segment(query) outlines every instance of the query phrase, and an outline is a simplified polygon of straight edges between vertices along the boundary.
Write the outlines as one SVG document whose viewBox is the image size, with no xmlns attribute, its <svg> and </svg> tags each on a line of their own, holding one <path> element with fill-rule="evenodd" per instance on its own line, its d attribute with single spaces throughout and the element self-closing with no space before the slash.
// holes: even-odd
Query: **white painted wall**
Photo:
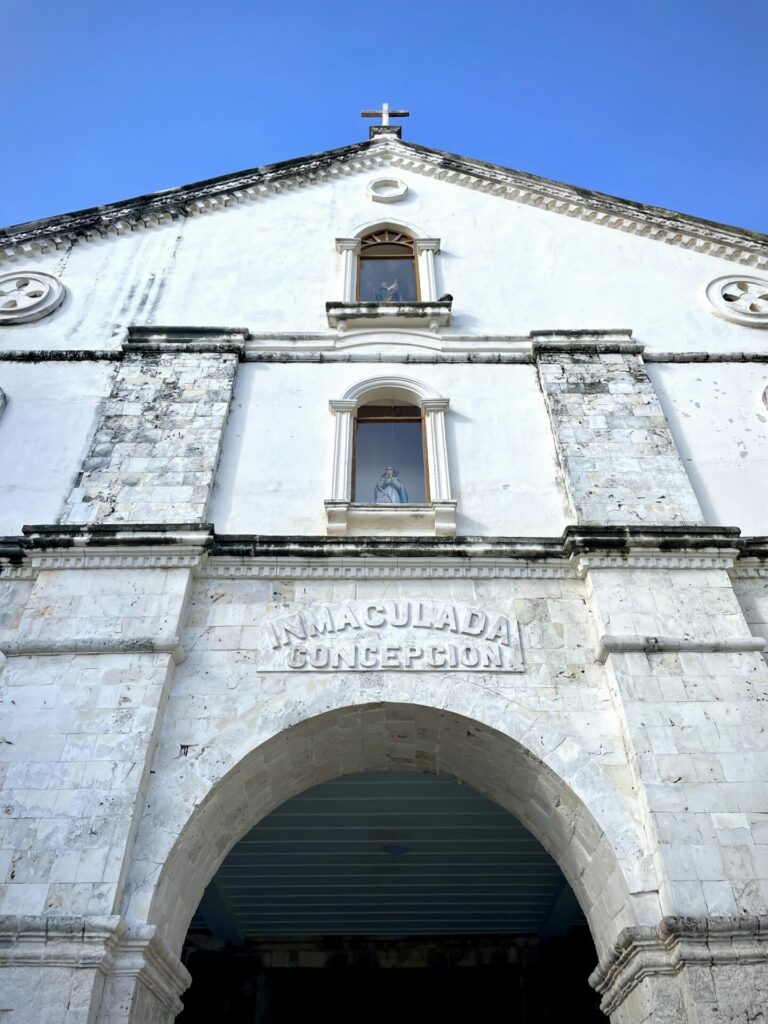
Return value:
<svg viewBox="0 0 768 1024">
<path fill-rule="evenodd" d="M 715 276 L 740 272 L 738 265 L 397 169 L 410 188 L 405 201 L 385 207 L 369 201 L 365 185 L 383 172 L 378 168 L 118 237 L 82 242 L 63 252 L 0 264 L 1 269 L 31 267 L 61 276 L 68 298 L 56 313 L 37 323 L 0 327 L 0 349 L 117 348 L 128 323 L 242 326 L 253 332 L 330 332 L 325 321 L 325 300 L 341 297 L 341 260 L 333 243 L 385 218 L 443 242 L 437 260 L 438 292 L 454 294 L 454 323 L 445 334 L 525 336 L 530 330 L 626 327 L 650 350 L 755 351 L 765 347 L 768 333 L 717 319 L 699 299 L 704 285 Z M 242 364 L 211 514 L 219 530 L 310 534 L 323 530 L 332 424 L 326 402 L 356 380 L 373 375 L 370 366 Z M 568 520 L 559 486 L 549 429 L 531 368 L 427 365 L 418 368 L 424 380 L 450 397 L 449 440 L 460 533 L 556 534 Z M 740 525 L 745 533 L 768 533 L 765 426 L 759 418 L 762 369 L 728 365 L 679 367 L 649 366 L 709 523 Z M 97 405 L 112 371 L 108 364 L 1 364 L 0 383 L 12 401 L 0 424 L 0 523 L 4 532 L 16 533 L 22 523 L 56 518 L 79 466 Z M 387 358 L 387 347 L 375 344 L 360 353 Z"/>
<path fill-rule="evenodd" d="M 740 271 L 737 264 L 542 210 L 407 171 L 396 171 L 410 187 L 405 201 L 385 207 L 366 197 L 367 182 L 383 174 L 381 167 L 110 239 L 78 243 L 71 251 L 0 264 L 5 269 L 27 266 L 59 275 L 69 290 L 63 307 L 48 319 L 32 324 L 0 327 L 0 347 L 104 347 L 118 344 L 113 334 L 128 323 L 187 324 L 243 326 L 254 332 L 327 331 L 324 302 L 341 298 L 341 257 L 336 253 L 333 240 L 385 219 L 412 226 L 420 235 L 442 238 L 442 251 L 438 258 L 438 294 L 448 291 L 455 296 L 452 333 L 526 335 L 530 330 L 626 327 L 651 348 L 741 350 L 759 345 L 760 332 L 720 320 L 705 309 L 699 293 L 714 276 Z"/>
<path fill-rule="evenodd" d="M 325 533 L 324 499 L 330 495 L 333 418 L 327 404 L 359 381 L 376 376 L 403 375 L 403 364 L 247 364 L 240 368 L 209 516 L 221 533 L 311 534 Z M 450 400 L 446 426 L 453 495 L 458 499 L 458 530 L 459 534 L 506 535 L 558 535 L 570 520 L 560 483 L 551 431 L 533 367 L 521 365 L 485 365 L 443 364 L 407 367 L 407 376 L 424 382 Z"/>
<path fill-rule="evenodd" d="M 0 535 L 18 535 L 25 524 L 53 524 L 63 510 L 65 500 L 80 470 L 95 423 L 98 404 L 109 392 L 114 366 L 108 363 L 24 363 L 0 362 L 0 387 L 6 393 L 8 404 L 0 418 Z"/>
<path fill-rule="evenodd" d="M 768 535 L 768 408 L 764 399 L 768 385 L 768 364 L 718 363 L 714 364 L 649 364 L 648 369 L 708 525 L 739 526 L 745 535 Z"/>
</svg>

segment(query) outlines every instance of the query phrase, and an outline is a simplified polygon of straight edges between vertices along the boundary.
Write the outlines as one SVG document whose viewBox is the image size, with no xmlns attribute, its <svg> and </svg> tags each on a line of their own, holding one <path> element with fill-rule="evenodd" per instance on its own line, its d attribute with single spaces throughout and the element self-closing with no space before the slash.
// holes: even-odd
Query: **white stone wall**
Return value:
<svg viewBox="0 0 768 1024">
<path fill-rule="evenodd" d="M 10 350 L 118 349 L 129 324 L 226 325 L 267 336 L 258 343 L 269 351 L 269 332 L 317 332 L 331 339 L 323 303 L 341 296 L 341 258 L 333 241 L 386 218 L 442 243 L 437 259 L 437 291 L 454 293 L 454 320 L 444 337 L 527 337 L 528 331 L 628 328 L 650 356 L 693 351 L 735 356 L 761 350 L 762 332 L 714 317 L 700 297 L 704 286 L 714 277 L 739 272 L 739 264 L 527 206 L 401 168 L 397 171 L 410 188 L 405 200 L 386 209 L 369 201 L 365 185 L 378 173 L 372 166 L 320 183 L 106 239 L 85 240 L 63 251 L 24 257 L 1 266 L 22 270 L 26 266 L 58 275 L 68 290 L 64 303 L 52 316 L 34 323 L 0 326 L 0 353 Z M 766 442 L 760 365 L 675 366 L 654 365 L 650 372 L 708 523 L 738 525 L 749 534 L 767 533 L 765 480 Z M 10 397 L 0 430 L 0 528 L 14 534 L 23 523 L 52 520 L 60 514 L 97 419 L 95 406 L 109 389 L 113 369 L 109 363 L 25 366 L 1 361 L 0 386 Z M 530 400 L 508 403 L 509 377 L 498 368 L 498 391 L 484 391 L 495 417 L 506 415 L 520 481 L 530 480 L 548 506 L 540 525 L 548 530 L 567 521 L 557 502 L 558 476 L 546 457 L 538 461 L 546 445 Z M 242 490 L 227 482 L 228 497 L 217 509 L 230 532 L 252 530 L 253 480 L 241 471 Z M 236 442 L 224 461 L 248 468 L 290 495 L 295 487 L 263 446 L 246 461 Z M 280 533 L 312 532 L 319 521 L 302 500 L 279 503 Z M 460 530 L 490 534 L 501 528 L 498 514 L 480 515 L 469 503 Z M 277 430 L 291 395 L 282 391 L 266 433 Z M 523 514 L 502 528 L 526 535 L 532 528 Z M 255 408 L 245 380 L 240 389 L 262 427 L 266 407 Z M 516 443 L 522 423 L 531 421 L 530 446 Z M 273 505 L 257 528 L 275 530 Z M 268 394 L 281 390 L 262 368 Z M 425 353 L 417 345 L 398 349 L 401 355 Z M 477 483 L 468 480 L 465 493 L 480 494 Z M 378 351 L 356 352 L 377 359 Z M 497 453 L 498 466 L 509 455 Z"/>
<path fill-rule="evenodd" d="M 0 418 L 0 535 L 18 535 L 23 525 L 56 522 L 63 511 L 65 502 L 79 474 L 93 433 L 98 423 L 100 405 L 109 393 L 115 369 L 113 363 L 63 362 L 45 363 L 23 362 L 0 362 L 0 386 L 6 394 L 7 405 Z"/>
<path fill-rule="evenodd" d="M 163 705 L 188 585 L 187 569 L 134 571 L 95 570 L 43 572 L 37 577 L 15 631 L 6 630 L 3 648 L 8 657 L 0 677 L 2 692 L 4 806 L 2 852 L 4 870 L 0 914 L 112 914 L 126 862 L 137 801 L 148 774 L 147 758 L 159 734 Z"/>
<path fill-rule="evenodd" d="M 363 379 L 404 375 L 424 382 L 451 402 L 445 419 L 452 494 L 457 500 L 458 533 L 473 535 L 558 535 L 572 518 L 558 465 L 549 422 L 533 366 L 520 365 L 419 365 L 411 367 L 383 362 L 374 364 L 240 364 L 209 516 L 220 533 L 323 534 L 326 528 L 323 500 L 331 496 L 334 421 L 327 404 Z"/>
<path fill-rule="evenodd" d="M 647 364 L 648 373 L 659 396 L 679 451 L 707 522 L 712 525 L 737 525 L 746 536 L 768 534 L 768 407 L 765 400 L 768 387 L 768 363 L 737 363 Z M 734 325 L 729 326 L 741 336 L 741 344 L 760 351 L 765 349 L 765 333 Z M 698 340 L 691 345 L 698 348 Z"/>
<path fill-rule="evenodd" d="M 764 365 L 742 354 L 758 348 L 757 332 L 713 317 L 698 299 L 702 285 L 736 265 L 399 169 L 410 191 L 384 218 L 441 241 L 436 290 L 455 294 L 453 325 L 441 335 L 349 336 L 335 352 L 323 305 L 341 294 L 341 258 L 332 243 L 383 219 L 364 191 L 374 168 L 329 181 L 28 260 L 67 286 L 65 303 L 47 320 L 0 329 L 0 533 L 0 652 L 0 965 L 14 981 L 13 1023 L 88 1024 L 169 1024 L 188 978 L 175 957 L 203 889 L 232 845 L 265 814 L 297 791 L 347 772 L 387 768 L 432 771 L 461 780 L 515 813 L 558 861 L 587 914 L 601 961 L 593 979 L 615 1024 L 756 1019 L 764 1006 L 768 901 L 768 812 L 765 808 L 768 669 L 757 637 L 768 635 L 762 549 L 756 541 L 736 568 L 740 542 L 730 533 L 696 529 L 700 521 L 768 534 Z M 459 534 L 485 538 L 475 551 L 415 543 L 403 554 L 362 541 L 322 548 L 325 498 L 330 496 L 333 420 L 328 404 L 364 378 L 404 375 L 447 399 L 447 448 Z M 271 651 L 267 622 L 303 611 L 392 601 L 429 602 L 496 612 L 518 623 L 521 644 L 502 671 L 401 670 L 381 663 L 365 671 L 293 671 Z M 239 340 L 149 341 L 125 330 L 146 324 L 243 327 Z M 26 361 L 8 350 L 103 350 L 93 362 Z M 596 526 L 557 545 L 510 545 L 499 537 L 556 537 L 576 521 Z M 602 329 L 615 339 L 551 347 L 553 335 Z M 695 349 L 739 363 L 668 362 Z M 264 535 L 299 535 L 289 547 L 264 553 Z M 16 541 L 23 524 L 68 524 Z M 56 995 L 23 1003 L 33 980 Z M 218 534 L 171 526 L 208 518 Z M 300 536 L 316 538 L 306 558 Z M 225 534 L 263 535 L 232 543 Z"/>
<path fill-rule="evenodd" d="M 633 327 L 638 340 L 656 349 L 717 348 L 733 352 L 756 346 L 755 332 L 711 316 L 699 298 L 704 286 L 714 278 L 734 271 L 735 263 L 543 210 L 399 168 L 396 174 L 410 187 L 405 201 L 385 207 L 368 199 L 365 185 L 382 173 L 374 167 L 336 176 L 331 180 L 250 200 L 212 212 L 75 245 L 70 251 L 30 256 L 6 265 L 15 268 L 23 265 L 58 275 L 69 290 L 63 307 L 48 320 L 21 326 L 0 326 L 0 346 L 10 348 L 104 348 L 116 344 L 112 333 L 131 323 L 183 324 L 246 327 L 255 332 L 327 331 L 324 301 L 342 298 L 341 256 L 335 252 L 334 239 L 351 237 L 366 226 L 390 221 L 410 227 L 420 237 L 441 239 L 441 252 L 437 259 L 437 292 L 455 295 L 453 330 L 458 333 L 524 336 L 531 330 Z"/>
</svg>

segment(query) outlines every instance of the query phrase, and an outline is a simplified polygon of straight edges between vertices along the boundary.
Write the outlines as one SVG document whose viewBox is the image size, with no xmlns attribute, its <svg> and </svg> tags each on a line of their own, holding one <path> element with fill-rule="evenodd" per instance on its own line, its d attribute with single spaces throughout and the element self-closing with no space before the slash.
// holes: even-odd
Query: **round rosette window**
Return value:
<svg viewBox="0 0 768 1024">
<path fill-rule="evenodd" d="M 33 322 L 51 314 L 63 301 L 65 294 L 65 288 L 56 277 L 42 272 L 19 271 L 0 274 L 0 324 L 12 324 Z"/>
<path fill-rule="evenodd" d="M 367 193 L 370 199 L 375 202 L 388 203 L 392 203 L 397 202 L 403 199 L 408 191 L 408 187 L 404 182 L 399 179 L 386 177 L 376 179 L 370 182 L 367 187 Z"/>
<path fill-rule="evenodd" d="M 723 318 L 745 326 L 762 327 L 768 326 L 768 280 L 749 276 L 724 276 L 711 281 L 705 288 L 705 295 L 710 311 Z"/>
</svg>

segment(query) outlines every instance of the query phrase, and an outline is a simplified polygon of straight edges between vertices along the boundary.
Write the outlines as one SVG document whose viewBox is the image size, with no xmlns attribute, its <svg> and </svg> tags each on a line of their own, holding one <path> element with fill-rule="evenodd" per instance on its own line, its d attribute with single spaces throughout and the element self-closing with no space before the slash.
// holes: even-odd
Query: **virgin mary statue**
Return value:
<svg viewBox="0 0 768 1024">
<path fill-rule="evenodd" d="M 397 469 L 388 465 L 376 484 L 374 491 L 374 503 L 381 504 L 399 504 L 408 503 L 408 497 L 406 489 L 399 477 Z"/>
</svg>

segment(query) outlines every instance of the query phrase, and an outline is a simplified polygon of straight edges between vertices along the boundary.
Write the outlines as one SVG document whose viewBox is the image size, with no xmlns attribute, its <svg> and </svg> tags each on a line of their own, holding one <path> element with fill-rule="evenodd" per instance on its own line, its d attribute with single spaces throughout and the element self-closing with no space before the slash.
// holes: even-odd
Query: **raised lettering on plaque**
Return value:
<svg viewBox="0 0 768 1024">
<path fill-rule="evenodd" d="M 518 623 L 514 616 L 476 607 L 450 603 L 403 599 L 386 601 L 353 601 L 336 604 L 316 604 L 267 622 L 259 657 L 258 671 L 327 672 L 415 671 L 508 673 L 524 671 Z"/>
</svg>

